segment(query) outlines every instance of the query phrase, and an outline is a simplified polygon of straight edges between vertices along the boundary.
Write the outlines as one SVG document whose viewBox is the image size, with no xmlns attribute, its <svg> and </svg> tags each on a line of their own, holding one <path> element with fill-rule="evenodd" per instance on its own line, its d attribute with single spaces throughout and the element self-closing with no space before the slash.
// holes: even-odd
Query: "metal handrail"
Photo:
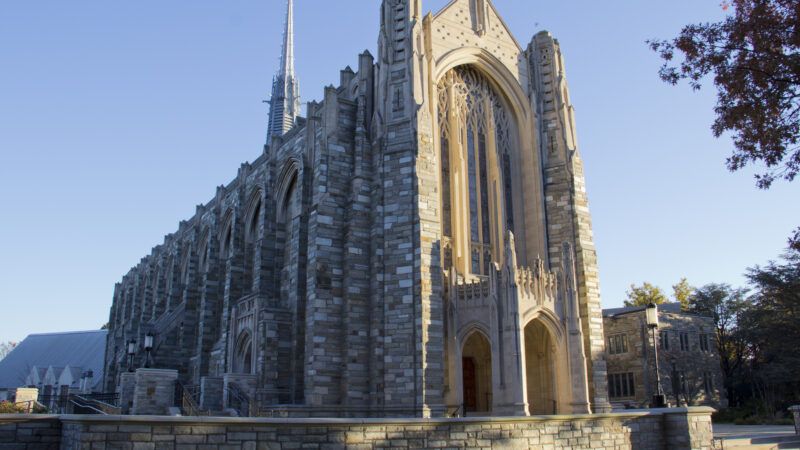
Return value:
<svg viewBox="0 0 800 450">
<path fill-rule="evenodd" d="M 91 414 L 102 415 L 109 415 L 106 412 L 91 405 L 88 400 L 78 395 L 71 395 L 69 398 L 69 403 L 73 405 L 73 410 L 75 406 L 80 408 L 87 409 L 94 412 Z"/>
<path fill-rule="evenodd" d="M 248 396 L 234 383 L 228 383 L 227 388 L 229 399 L 229 405 L 231 396 L 236 402 L 232 407 L 239 412 L 240 416 L 243 414 L 248 417 L 254 415 L 253 404 Z"/>
<path fill-rule="evenodd" d="M 201 409 L 198 404 L 199 403 L 196 398 L 199 394 L 199 386 L 184 386 L 179 380 L 176 384 L 176 402 L 180 407 L 182 414 L 186 416 L 206 416 L 210 413 Z"/>
</svg>

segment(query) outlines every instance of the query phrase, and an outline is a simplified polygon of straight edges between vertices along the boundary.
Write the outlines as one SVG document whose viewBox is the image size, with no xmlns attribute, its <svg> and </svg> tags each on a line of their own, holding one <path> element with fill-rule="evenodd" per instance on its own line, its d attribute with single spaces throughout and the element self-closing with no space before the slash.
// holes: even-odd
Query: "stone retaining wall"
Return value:
<svg viewBox="0 0 800 450">
<path fill-rule="evenodd" d="M 62 424 L 57 415 L 10 415 L 0 414 L 0 450 L 32 450 L 59 449 L 62 431 Z"/>
<path fill-rule="evenodd" d="M 7 448 L 31 449 L 40 447 L 4 447 L 13 433 L 19 437 L 32 435 L 29 426 L 49 431 L 39 436 L 52 444 L 61 430 L 61 448 L 66 450 L 87 448 L 174 449 L 292 449 L 297 448 L 357 450 L 399 448 L 468 448 L 485 449 L 570 448 L 659 450 L 666 449 L 712 449 L 711 408 L 676 408 L 607 414 L 508 418 L 420 419 L 271 419 L 139 416 L 53 416 L 43 419 L 32 416 L 17 416 L 12 429 L 7 424 L 12 416 L 0 416 L 0 427 L 6 440 L 0 442 L 0 450 Z"/>
</svg>

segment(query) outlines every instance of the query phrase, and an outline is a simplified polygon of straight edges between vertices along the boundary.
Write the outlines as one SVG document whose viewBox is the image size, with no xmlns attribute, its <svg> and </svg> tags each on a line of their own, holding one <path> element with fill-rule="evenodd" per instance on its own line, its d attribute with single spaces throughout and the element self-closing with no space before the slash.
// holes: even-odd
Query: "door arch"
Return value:
<svg viewBox="0 0 800 450">
<path fill-rule="evenodd" d="M 476 330 L 472 332 L 464 342 L 461 353 L 462 359 L 462 399 L 465 413 L 490 413 L 492 408 L 492 358 L 490 341 L 484 334 Z"/>
<path fill-rule="evenodd" d="M 553 337 L 548 329 L 540 319 L 534 319 L 527 324 L 524 330 L 525 354 L 525 371 L 529 414 L 534 415 L 556 414 L 558 410 L 558 399 L 556 389 L 556 347 Z"/>
<path fill-rule="evenodd" d="M 234 373 L 241 374 L 253 374 L 253 351 L 252 338 L 250 332 L 246 330 L 241 333 L 236 345 L 234 356 L 234 363 L 233 365 Z"/>
</svg>

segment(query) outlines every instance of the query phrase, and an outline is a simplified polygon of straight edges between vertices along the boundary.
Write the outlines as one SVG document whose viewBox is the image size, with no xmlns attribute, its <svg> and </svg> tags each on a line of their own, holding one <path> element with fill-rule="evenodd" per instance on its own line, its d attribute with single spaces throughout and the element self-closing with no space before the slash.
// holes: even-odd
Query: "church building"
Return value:
<svg viewBox="0 0 800 450">
<path fill-rule="evenodd" d="M 215 195 L 116 284 L 110 316 L 104 377 L 105 391 L 118 390 L 122 372 L 141 366 L 178 370 L 181 385 L 195 394 L 200 408 L 213 413 L 236 408 L 241 415 L 376 417 L 509 416 L 610 412 L 596 253 L 573 112 L 559 42 L 543 30 L 523 45 L 512 35 L 491 0 L 454 0 L 437 13 L 423 15 L 423 0 L 381 0 L 377 57 L 364 51 L 354 69 L 342 69 L 338 86 L 325 87 L 322 101 L 307 103 L 306 117 L 300 117 L 299 84 L 294 72 L 293 1 L 288 1 L 281 66 L 273 84 L 266 146 L 254 162 L 242 164 L 234 181 L 218 187 Z"/>
</svg>

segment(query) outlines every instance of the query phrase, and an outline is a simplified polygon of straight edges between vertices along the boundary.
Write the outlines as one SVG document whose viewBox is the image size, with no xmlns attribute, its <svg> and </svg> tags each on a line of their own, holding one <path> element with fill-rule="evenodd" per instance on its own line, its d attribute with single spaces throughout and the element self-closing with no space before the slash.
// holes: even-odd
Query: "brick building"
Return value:
<svg viewBox="0 0 800 450">
<path fill-rule="evenodd" d="M 716 329 L 711 318 L 682 312 L 680 303 L 669 303 L 658 306 L 659 325 L 656 334 L 662 388 L 670 405 L 705 405 L 717 407 L 727 406 L 719 357 L 715 339 Z M 607 357 L 609 398 L 615 408 L 648 406 L 656 390 L 655 364 L 652 332 L 646 326 L 645 307 L 627 307 L 603 310 L 603 323 L 607 346 Z"/>
<path fill-rule="evenodd" d="M 420 0 L 385 0 L 381 3 L 378 54 L 361 53 L 356 70 L 342 69 L 339 85 L 325 88 L 322 101 L 307 103 L 307 117 L 298 117 L 297 81 L 293 69 L 291 0 L 284 38 L 284 56 L 273 86 L 268 143 L 254 162 L 243 164 L 234 180 L 218 188 L 215 198 L 202 205 L 116 285 L 111 311 L 106 367 L 106 390 L 116 390 L 127 363 L 126 342 L 138 342 L 133 364 L 141 366 L 146 355 L 140 346 L 148 332 L 155 336 L 151 367 L 177 369 L 182 383 L 197 386 L 201 407 L 215 412 L 246 400 L 259 408 L 301 415 L 390 416 L 437 416 L 468 413 L 517 415 L 609 411 L 597 266 L 583 171 L 559 43 L 547 32 L 539 32 L 524 47 L 513 37 L 490 0 L 455 0 L 438 13 L 423 15 Z"/>
</svg>

